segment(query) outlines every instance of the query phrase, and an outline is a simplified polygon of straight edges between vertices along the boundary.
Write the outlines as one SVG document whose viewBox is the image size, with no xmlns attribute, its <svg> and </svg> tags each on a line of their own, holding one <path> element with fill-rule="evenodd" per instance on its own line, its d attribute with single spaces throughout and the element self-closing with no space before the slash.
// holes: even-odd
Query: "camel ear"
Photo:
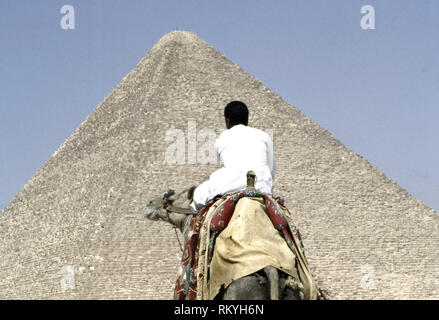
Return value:
<svg viewBox="0 0 439 320">
<path fill-rule="evenodd" d="M 193 200 L 194 192 L 196 188 L 196 186 L 193 186 L 189 188 L 187 195 L 188 200 L 192 201 Z"/>
<path fill-rule="evenodd" d="M 171 189 L 169 189 L 163 196 L 163 198 L 169 198 L 176 193 L 175 192 L 175 191 Z"/>
<path fill-rule="evenodd" d="M 171 189 L 170 189 L 163 195 L 162 199 L 162 203 L 165 204 L 169 202 L 173 202 L 175 199 L 175 191 Z"/>
</svg>

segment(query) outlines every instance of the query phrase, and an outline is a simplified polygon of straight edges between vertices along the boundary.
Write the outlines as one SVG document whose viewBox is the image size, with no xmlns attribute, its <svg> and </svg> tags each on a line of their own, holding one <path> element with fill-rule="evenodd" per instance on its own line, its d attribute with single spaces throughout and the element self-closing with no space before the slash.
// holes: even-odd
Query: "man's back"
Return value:
<svg viewBox="0 0 439 320">
<path fill-rule="evenodd" d="M 270 194 L 272 193 L 272 185 L 276 167 L 273 154 L 273 145 L 270 137 L 264 132 L 258 129 L 242 125 L 236 125 L 222 133 L 215 143 L 215 149 L 223 167 L 210 175 L 209 182 L 209 199 L 216 195 L 239 191 L 245 189 L 246 185 L 246 173 L 251 170 L 255 172 L 256 176 L 255 188 L 261 191 Z"/>
<path fill-rule="evenodd" d="M 256 170 L 263 167 L 268 167 L 273 177 L 275 173 L 275 166 L 273 152 L 273 147 L 271 139 L 264 131 L 254 128 L 242 125 L 236 125 L 222 133 L 215 142 L 215 150 L 222 164 L 225 168 L 246 170 Z"/>
<path fill-rule="evenodd" d="M 193 201 L 190 208 L 197 210 L 206 204 L 211 199 L 217 195 L 239 191 L 245 189 L 247 180 L 246 175 L 249 170 L 254 171 L 256 175 L 255 188 L 264 193 L 273 194 L 272 186 L 276 168 L 273 152 L 273 144 L 271 138 L 264 132 L 258 129 L 247 126 L 248 122 L 248 111 L 247 107 L 243 102 L 237 101 L 232 101 L 225 107 L 224 112 L 227 130 L 222 133 L 215 142 L 215 149 L 223 167 L 211 174 L 209 179 L 201 184 L 195 189 Z"/>
</svg>

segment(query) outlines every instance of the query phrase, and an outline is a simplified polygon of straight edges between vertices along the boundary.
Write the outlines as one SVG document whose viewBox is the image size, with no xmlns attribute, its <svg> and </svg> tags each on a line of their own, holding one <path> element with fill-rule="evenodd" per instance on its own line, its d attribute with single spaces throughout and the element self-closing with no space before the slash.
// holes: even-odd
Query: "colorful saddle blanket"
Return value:
<svg viewBox="0 0 439 320">
<path fill-rule="evenodd" d="M 203 299 L 206 295 L 202 293 L 206 267 L 212 259 L 215 241 L 218 236 L 227 226 L 234 212 L 236 205 L 241 198 L 246 197 L 261 197 L 264 201 L 267 215 L 275 228 L 277 229 L 295 256 L 297 269 L 300 280 L 305 289 L 305 299 L 320 299 L 324 298 L 323 294 L 316 287 L 309 269 L 304 253 L 304 249 L 299 232 L 292 224 L 288 222 L 285 212 L 288 212 L 282 199 L 278 198 L 275 199 L 268 195 L 253 189 L 248 189 L 232 194 L 218 196 L 213 199 L 202 209 L 193 218 L 190 223 L 189 238 L 185 245 L 181 261 L 181 265 L 178 277 L 176 281 L 174 293 L 174 299 L 181 300 L 190 300 Z M 209 213 L 209 221 L 205 221 Z"/>
</svg>

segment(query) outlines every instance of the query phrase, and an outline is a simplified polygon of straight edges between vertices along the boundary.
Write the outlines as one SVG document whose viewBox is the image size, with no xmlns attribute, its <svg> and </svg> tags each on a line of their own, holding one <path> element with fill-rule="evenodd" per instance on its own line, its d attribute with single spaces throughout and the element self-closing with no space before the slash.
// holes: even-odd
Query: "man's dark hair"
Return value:
<svg viewBox="0 0 439 320">
<path fill-rule="evenodd" d="M 249 112 L 247 107 L 243 102 L 239 101 L 233 101 L 228 104 L 227 105 L 224 110 L 224 114 L 225 118 L 229 119 L 230 125 L 232 126 L 240 124 L 246 125 L 248 124 L 248 120 Z"/>
</svg>

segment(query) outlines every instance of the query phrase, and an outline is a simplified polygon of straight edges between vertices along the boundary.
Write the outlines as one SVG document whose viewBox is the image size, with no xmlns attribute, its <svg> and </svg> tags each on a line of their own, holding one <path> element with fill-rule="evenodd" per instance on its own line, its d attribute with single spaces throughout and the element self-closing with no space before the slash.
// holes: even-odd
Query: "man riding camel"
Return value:
<svg viewBox="0 0 439 320">
<path fill-rule="evenodd" d="M 218 195 L 235 192 L 243 190 L 247 187 L 247 179 L 246 175 L 248 171 L 253 171 L 256 175 L 255 188 L 264 193 L 269 194 L 273 194 L 273 182 L 276 170 L 276 163 L 274 158 L 273 145 L 272 141 L 269 135 L 261 130 L 247 126 L 249 113 L 247 106 L 242 102 L 238 101 L 232 101 L 224 108 L 224 113 L 227 130 L 222 133 L 216 141 L 214 146 L 217 156 L 223 166 L 211 174 L 209 179 L 201 184 L 194 190 L 193 201 L 190 206 L 192 211 L 196 211 L 202 208 L 211 199 Z"/>
<path fill-rule="evenodd" d="M 192 192 L 193 188 L 187 189 L 171 200 L 174 191 L 170 190 L 163 196 L 150 201 L 146 214 L 149 219 L 167 221 L 182 231 L 185 241 L 179 274 L 174 288 L 174 299 L 288 299 L 324 299 L 325 297 L 315 284 L 306 259 L 298 230 L 288 219 L 289 213 L 283 202 L 273 197 L 273 181 L 276 170 L 272 141 L 268 134 L 258 129 L 248 126 L 248 108 L 242 101 L 232 101 L 225 107 L 224 113 L 227 130 L 222 133 L 215 142 L 214 147 L 222 167 L 211 174 L 208 180 L 201 184 Z M 188 210 L 186 201 L 181 208 L 175 205 L 182 194 L 192 201 Z M 222 198 L 209 208 L 205 207 L 209 200 L 223 194 L 233 194 Z M 264 273 L 269 285 L 269 291 L 262 285 L 261 278 Z"/>
</svg>

